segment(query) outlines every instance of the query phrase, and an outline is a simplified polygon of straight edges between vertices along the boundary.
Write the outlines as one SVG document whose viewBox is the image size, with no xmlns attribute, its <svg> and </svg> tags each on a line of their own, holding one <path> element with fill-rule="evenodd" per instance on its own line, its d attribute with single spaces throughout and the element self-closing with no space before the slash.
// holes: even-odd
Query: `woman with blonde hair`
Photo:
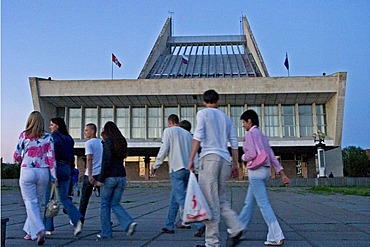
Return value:
<svg viewBox="0 0 370 247">
<path fill-rule="evenodd" d="M 21 164 L 20 178 L 19 181 L 22 197 L 25 204 L 27 216 L 23 229 L 26 233 L 25 240 L 37 240 L 37 245 L 43 245 L 45 242 L 45 230 L 40 211 L 45 192 L 51 176 L 52 183 L 57 183 L 56 174 L 56 164 L 55 160 L 53 139 L 50 134 L 46 133 L 44 130 L 44 119 L 40 112 L 36 111 L 33 111 L 28 118 L 26 125 L 26 129 L 20 133 L 17 146 L 13 156 L 15 161 Z"/>
</svg>

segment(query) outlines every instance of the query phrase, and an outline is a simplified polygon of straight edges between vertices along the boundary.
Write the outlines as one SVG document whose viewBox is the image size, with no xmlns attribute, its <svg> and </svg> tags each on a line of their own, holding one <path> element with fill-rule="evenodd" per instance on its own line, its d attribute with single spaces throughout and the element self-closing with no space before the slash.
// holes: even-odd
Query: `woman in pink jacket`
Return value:
<svg viewBox="0 0 370 247">
<path fill-rule="evenodd" d="M 44 198 L 44 194 L 49 182 L 51 176 L 52 183 L 57 183 L 56 172 L 56 167 L 53 138 L 49 134 L 44 131 L 44 119 L 39 111 L 33 111 L 28 118 L 25 130 L 21 132 L 18 141 L 13 157 L 16 162 L 21 164 L 20 178 L 19 181 L 22 197 L 26 208 L 27 216 L 23 229 L 26 233 L 25 240 L 37 240 L 37 245 L 43 245 L 45 242 L 45 228 L 40 214 L 41 204 Z"/>
<path fill-rule="evenodd" d="M 272 166 L 278 174 L 279 173 L 284 184 L 290 184 L 289 178 L 285 174 L 282 167 L 276 158 L 273 151 L 269 145 L 267 138 L 259 129 L 259 122 L 257 113 L 252 110 L 247 110 L 241 115 L 242 125 L 247 132 L 244 138 L 243 147 L 244 154 L 242 156 L 242 161 L 247 163 L 249 185 L 244 206 L 239 215 L 240 220 L 244 223 L 246 228 L 250 224 L 256 203 L 257 204 L 268 227 L 267 241 L 263 242 L 266 246 L 279 246 L 284 244 L 284 236 L 268 198 L 265 184 L 268 180 L 270 176 L 270 166 Z M 252 167 L 252 162 L 256 157 L 258 148 L 258 151 L 264 150 L 267 155 L 267 160 L 260 166 L 256 167 Z"/>
</svg>

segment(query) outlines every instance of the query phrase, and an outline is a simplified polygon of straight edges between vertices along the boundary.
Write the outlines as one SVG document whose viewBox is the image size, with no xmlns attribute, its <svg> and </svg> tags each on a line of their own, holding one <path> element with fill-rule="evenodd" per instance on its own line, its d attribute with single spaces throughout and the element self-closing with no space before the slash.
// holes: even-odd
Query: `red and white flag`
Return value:
<svg viewBox="0 0 370 247">
<path fill-rule="evenodd" d="M 120 69 L 121 65 L 121 64 L 114 54 L 112 52 L 112 62 L 114 62 Z"/>
</svg>

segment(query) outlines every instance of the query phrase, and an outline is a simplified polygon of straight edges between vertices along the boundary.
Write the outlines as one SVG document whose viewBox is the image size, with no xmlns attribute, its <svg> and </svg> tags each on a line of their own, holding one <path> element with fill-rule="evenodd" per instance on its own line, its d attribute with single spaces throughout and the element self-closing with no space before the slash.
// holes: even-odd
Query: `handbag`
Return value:
<svg viewBox="0 0 370 247">
<path fill-rule="evenodd" d="M 200 222 L 206 220 L 211 220 L 212 216 L 211 211 L 200 188 L 196 178 L 193 172 L 190 172 L 189 180 L 186 193 L 184 208 L 182 218 L 183 223 L 187 224 L 189 223 Z"/>
<path fill-rule="evenodd" d="M 50 198 L 47 204 L 46 208 L 45 217 L 47 218 L 51 218 L 57 216 L 60 208 L 60 204 L 58 198 L 59 198 L 58 191 L 58 190 L 53 182 L 51 189 Z"/>
<path fill-rule="evenodd" d="M 247 163 L 247 169 L 254 170 L 267 163 L 268 159 L 268 155 L 266 151 L 264 150 L 260 150 L 259 145 L 257 145 L 252 133 L 251 131 L 251 133 L 252 139 L 257 153 L 255 158 L 252 161 Z"/>
</svg>

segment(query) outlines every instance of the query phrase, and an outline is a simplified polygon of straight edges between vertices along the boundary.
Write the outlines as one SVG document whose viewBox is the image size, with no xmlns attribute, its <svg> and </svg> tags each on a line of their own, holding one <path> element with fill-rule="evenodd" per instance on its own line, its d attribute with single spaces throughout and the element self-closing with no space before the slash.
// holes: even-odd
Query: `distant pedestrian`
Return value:
<svg viewBox="0 0 370 247">
<path fill-rule="evenodd" d="M 22 131 L 19 137 L 17 146 L 13 156 L 16 163 L 21 163 L 20 177 L 19 181 L 22 197 L 26 208 L 27 216 L 23 229 L 26 233 L 25 240 L 37 240 L 37 245 L 43 245 L 45 242 L 45 227 L 43 223 L 40 211 L 46 189 L 51 179 L 52 183 L 57 183 L 56 170 L 56 165 L 54 153 L 54 145 L 52 136 L 44 131 L 44 119 L 40 112 L 34 110 L 29 116 L 26 125 L 26 129 Z"/>
<path fill-rule="evenodd" d="M 127 156 L 127 141 L 114 122 L 108 121 L 104 126 L 101 133 L 103 140 L 103 153 L 101 173 L 96 184 L 97 186 L 101 186 L 100 193 L 100 207 L 101 229 L 101 233 L 97 235 L 98 239 L 105 238 L 112 238 L 111 211 L 114 213 L 123 230 L 127 232 L 127 236 L 131 236 L 135 231 L 137 224 L 120 203 L 124 191 L 126 187 L 126 172 L 124 164 L 124 160 Z"/>
<path fill-rule="evenodd" d="M 238 141 L 234 127 L 230 118 L 223 112 L 217 109 L 220 103 L 219 94 L 214 90 L 208 90 L 203 93 L 203 103 L 207 108 L 199 111 L 198 111 L 196 120 L 197 124 L 193 137 L 193 141 L 191 153 L 189 161 L 189 170 L 194 170 L 194 165 L 193 161 L 201 145 L 202 148 L 200 155 L 199 184 L 212 213 L 212 220 L 206 221 L 205 243 L 207 247 L 218 247 L 220 244 L 220 235 L 219 231 L 220 215 L 224 217 L 226 225 L 230 228 L 227 244 L 228 247 L 236 246 L 240 241 L 244 227 L 235 211 L 232 210 L 230 204 L 226 198 L 226 183 L 229 177 L 238 177 L 239 173 L 238 160 Z M 230 143 L 232 155 L 232 165 L 230 159 L 230 154 L 228 148 L 228 142 Z"/>
<path fill-rule="evenodd" d="M 256 156 L 257 152 L 255 146 L 258 146 L 258 150 L 265 150 L 268 155 L 268 159 L 266 163 L 254 169 L 248 169 L 248 178 L 249 184 L 244 206 L 240 213 L 239 217 L 246 229 L 248 227 L 252 219 L 253 214 L 256 204 L 259 207 L 263 217 L 268 227 L 267 241 L 263 242 L 267 246 L 278 246 L 283 245 L 285 238 L 269 201 L 265 184 L 268 180 L 270 176 L 270 166 L 272 165 L 275 171 L 280 174 L 282 180 L 285 185 L 290 183 L 289 179 L 285 174 L 283 168 L 275 156 L 270 146 L 266 137 L 259 129 L 259 122 L 257 113 L 252 110 L 247 110 L 241 115 L 242 125 L 247 132 L 244 138 L 243 147 L 244 154 L 242 156 L 242 161 L 247 163 L 247 169 L 249 164 Z"/>
<path fill-rule="evenodd" d="M 332 172 L 330 172 L 329 177 L 330 178 L 334 178 L 334 176 Z"/>
</svg>

